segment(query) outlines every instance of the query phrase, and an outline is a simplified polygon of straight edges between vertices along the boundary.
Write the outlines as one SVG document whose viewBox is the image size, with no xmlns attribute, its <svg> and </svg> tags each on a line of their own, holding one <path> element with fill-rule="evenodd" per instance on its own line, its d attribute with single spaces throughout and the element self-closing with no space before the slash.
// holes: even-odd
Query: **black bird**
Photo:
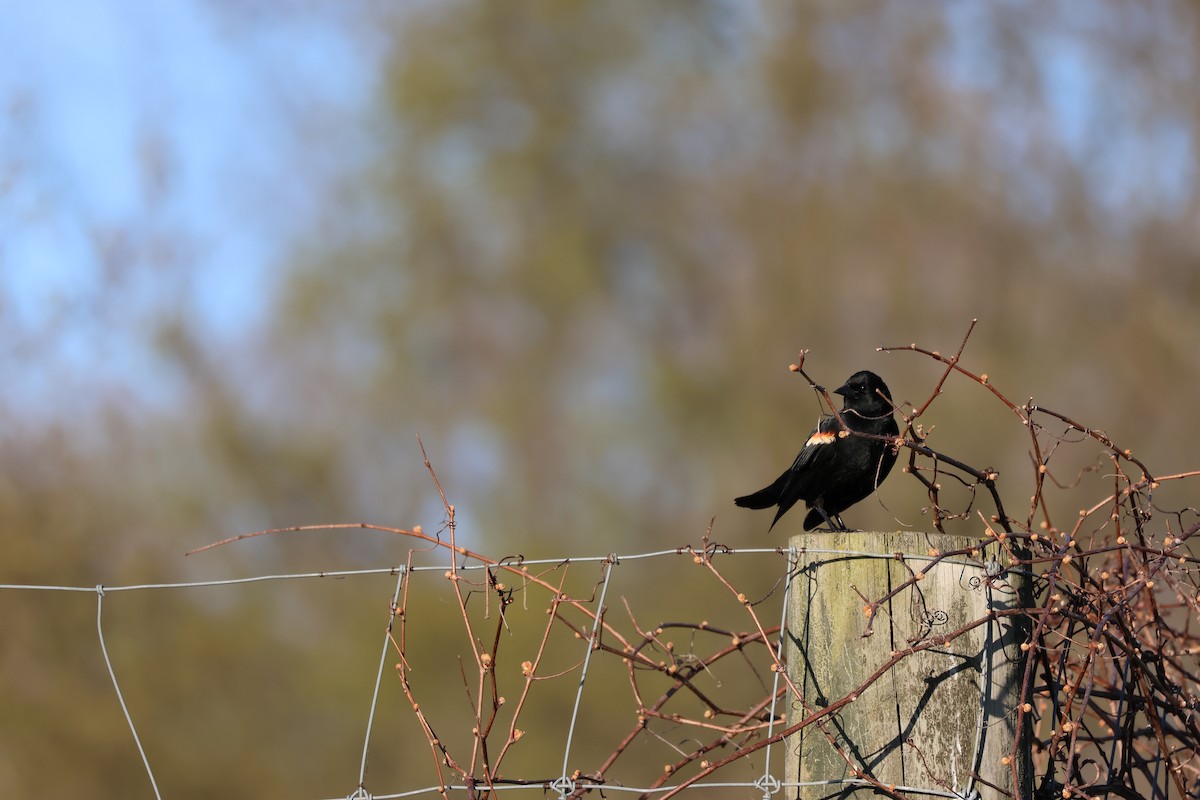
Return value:
<svg viewBox="0 0 1200 800">
<path fill-rule="evenodd" d="M 899 429 L 893 415 L 894 408 L 888 388 L 880 377 L 869 371 L 859 371 L 833 392 L 846 398 L 840 414 L 844 425 L 834 416 L 823 419 L 811 433 L 793 464 L 773 483 L 760 491 L 734 499 L 737 506 L 760 510 L 777 505 L 778 509 L 771 527 L 799 500 L 804 500 L 809 510 L 804 522 L 804 530 L 810 530 L 823 522 L 837 530 L 846 530 L 839 513 L 870 495 L 888 475 L 898 456 L 892 443 L 879 436 L 894 439 L 899 436 Z"/>
</svg>

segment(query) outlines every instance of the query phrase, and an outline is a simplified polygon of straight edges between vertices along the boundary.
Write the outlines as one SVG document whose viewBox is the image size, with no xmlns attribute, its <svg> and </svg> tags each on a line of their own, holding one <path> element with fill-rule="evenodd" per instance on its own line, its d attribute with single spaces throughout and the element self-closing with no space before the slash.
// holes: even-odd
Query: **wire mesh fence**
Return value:
<svg viewBox="0 0 1200 800">
<path fill-rule="evenodd" d="M 252 584 L 395 576 L 394 590 L 379 599 L 381 653 L 373 680 L 358 775 L 348 775 L 349 797 L 474 796 L 490 792 L 524 790 L 568 797 L 602 785 L 607 791 L 659 797 L 677 790 L 677 777 L 687 766 L 707 767 L 720 756 L 772 733 L 782 718 L 783 692 L 777 657 L 783 604 L 795 559 L 784 549 L 683 548 L 652 552 L 552 559 L 494 561 L 459 549 L 452 562 L 421 563 L 454 552 L 448 540 L 428 550 L 412 550 L 405 564 L 385 568 L 264 575 L 227 580 L 97 587 L 5 585 L 7 591 L 84 593 L 94 595 L 99 650 L 155 797 L 161 797 L 152 760 L 139 737 L 136 715 L 125 704 L 120 674 L 109 655 L 104 622 L 119 614 L 122 595 L 228 588 Z M 392 746 L 372 738 L 375 715 L 397 711 L 378 707 L 381 683 L 399 680 L 416 730 L 432 755 L 428 782 L 367 790 L 369 764 Z M 681 622 L 659 621 L 643 629 L 629 606 L 613 608 L 623 577 L 641 582 L 652 572 L 668 592 L 671 563 L 704 569 L 728 596 L 709 620 L 682 617 L 696 606 L 685 598 L 676 598 Z M 694 791 L 779 788 L 784 757 L 767 748 L 753 770 L 734 778 L 699 783 Z M 775 572 L 768 596 L 754 600 L 740 596 L 718 566 L 721 560 L 747 562 L 732 571 Z M 454 646 L 441 641 L 447 619 L 435 610 L 449 601 L 455 606 L 462 635 Z M 644 762 L 633 770 L 641 784 L 613 776 L 621 758 Z M 646 748 L 664 761 L 647 774 Z M 595 754 L 611 746 L 601 761 Z"/>
<path fill-rule="evenodd" d="M 454 548 L 447 539 L 430 550 L 412 550 L 405 564 L 376 569 L 267 575 L 220 581 L 102 587 L 4 586 L 7 591 L 91 593 L 95 597 L 98 644 L 155 796 L 160 797 L 151 760 L 138 737 L 136 716 L 123 705 L 120 677 L 108 655 L 104 626 L 127 592 L 159 593 L 260 583 L 394 576 L 393 590 L 378 595 L 380 656 L 374 673 L 358 774 L 348 774 L 349 797 L 483 796 L 524 790 L 566 798 L 593 790 L 662 798 L 681 793 L 716 796 L 740 788 L 746 796 L 770 796 L 795 785 L 782 777 L 791 751 L 782 735 L 821 722 L 820 709 L 794 722 L 788 718 L 786 669 L 779 648 L 788 590 L 796 581 L 797 553 L 784 549 L 732 549 L 709 543 L 663 551 L 554 559 L 491 559 Z M 1087 623 L 1052 596 L 1063 591 L 1042 574 L 1043 605 L 1028 612 L 1048 620 L 1029 651 L 1038 653 L 1021 698 L 1037 732 L 1031 743 L 1041 774 L 1062 774 L 1070 765 L 1115 773 L 1123 762 L 1144 769 L 1128 773 L 1129 785 L 1154 796 L 1186 797 L 1195 788 L 1194 686 L 1179 682 L 1170 672 L 1177 659 L 1195 657 L 1195 641 L 1186 653 L 1106 643 L 1142 607 L 1134 601 L 1108 631 L 1079 635 Z M 377 706 L 383 681 L 399 681 L 413 725 L 410 736 L 429 750 L 428 780 L 392 787 L 367 787 L 371 759 L 387 758 L 394 744 L 372 739 L 375 715 L 398 711 Z M 622 597 L 622 582 L 656 581 L 665 595 L 660 616 L 645 621 Z M 712 589 L 696 598 L 669 597 L 674 575 L 683 570 L 703 571 Z M 974 560 L 982 575 L 995 566 L 968 551 L 939 554 L 941 566 L 958 570 Z M 899 787 L 895 796 L 958 796 L 952 787 Z M 449 604 L 457 618 L 458 638 L 445 641 L 446 617 L 434 609 Z M 935 556 L 907 559 L 915 575 L 933 571 Z M 1195 567 L 1189 556 L 1171 556 L 1171 576 Z M 1147 579 L 1136 578 L 1123 588 L 1131 600 L 1141 596 Z M 1164 628 L 1157 637 L 1175 636 L 1178 647 L 1191 626 Z M 893 658 L 919 658 L 924 648 L 919 640 Z M 1156 710 L 1162 681 L 1176 703 Z M 767 586 L 761 597 L 747 597 L 736 585 Z M 1146 624 L 1127 629 L 1131 635 L 1149 638 Z M 1139 662 L 1153 666 L 1152 676 L 1137 676 Z M 1116 788 L 1093 783 L 1086 796 Z M 1171 790 L 1174 777 L 1185 783 L 1183 794 Z M 827 698 L 827 708 L 837 709 L 839 698 Z M 869 776 L 847 782 L 870 785 Z"/>
</svg>

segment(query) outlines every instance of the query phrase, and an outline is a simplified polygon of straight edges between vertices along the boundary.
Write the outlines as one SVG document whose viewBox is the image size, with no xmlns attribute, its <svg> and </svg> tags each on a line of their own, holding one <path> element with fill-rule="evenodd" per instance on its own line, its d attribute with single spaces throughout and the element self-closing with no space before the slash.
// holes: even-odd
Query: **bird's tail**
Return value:
<svg viewBox="0 0 1200 800">
<path fill-rule="evenodd" d="M 752 509 L 764 509 L 776 505 L 779 501 L 779 489 L 778 482 L 777 482 L 754 493 L 744 496 L 736 498 L 734 502 L 737 506 Z"/>
<path fill-rule="evenodd" d="M 785 490 L 788 486 L 791 476 L 790 471 L 785 471 L 777 480 L 770 485 L 754 493 L 741 497 L 735 498 L 735 504 L 740 507 L 755 509 L 764 509 L 775 505 L 779 506 L 776 514 L 771 524 L 771 530 L 782 515 L 793 506 L 797 498 L 793 496 L 785 500 Z"/>
</svg>

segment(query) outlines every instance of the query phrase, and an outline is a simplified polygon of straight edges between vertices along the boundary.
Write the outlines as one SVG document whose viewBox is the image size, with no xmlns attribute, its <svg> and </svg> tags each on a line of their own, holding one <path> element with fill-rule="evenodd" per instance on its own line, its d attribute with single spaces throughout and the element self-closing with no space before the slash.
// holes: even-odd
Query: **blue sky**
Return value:
<svg viewBox="0 0 1200 800">
<path fill-rule="evenodd" d="M 193 0 L 86 0 L 76 3 L 8 3 L 0 30 L 0 100 L 0 312 L 16 337 L 0 350 L 2 359 L 35 360 L 40 369 L 24 372 L 17 399 L 39 404 L 81 363 L 100 363 L 116 385 L 145 368 L 136 319 L 154 314 L 163 303 L 180 304 L 209 331 L 234 338 L 265 309 L 273 275 L 318 207 L 329 184 L 353 167 L 365 141 L 361 123 L 373 93 L 379 47 L 339 5 L 317 11 L 283 5 L 269 23 L 244 17 L 241 9 Z"/>
</svg>

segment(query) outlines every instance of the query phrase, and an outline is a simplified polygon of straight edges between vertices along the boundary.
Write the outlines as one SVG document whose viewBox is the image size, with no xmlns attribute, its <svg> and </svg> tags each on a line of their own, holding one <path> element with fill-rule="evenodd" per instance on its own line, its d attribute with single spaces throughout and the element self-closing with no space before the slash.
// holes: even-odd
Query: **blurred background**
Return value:
<svg viewBox="0 0 1200 800">
<path fill-rule="evenodd" d="M 458 517 L 460 542 L 493 556 L 549 557 L 657 550 L 697 541 L 715 516 L 714 539 L 736 547 L 782 546 L 803 518 L 789 516 L 768 536 L 769 514 L 735 509 L 731 498 L 764 486 L 789 464 L 822 409 L 788 364 L 806 347 L 810 375 L 831 388 L 862 367 L 881 373 L 898 402 L 924 403 L 941 372 L 930 359 L 875 348 L 912 343 L 950 353 L 978 317 L 963 363 L 1020 403 L 1029 397 L 1108 433 L 1160 474 L 1198 466 L 1200 376 L 1200 14 L 1191 2 L 1111 3 L 662 2 L 353 2 L 221 0 L 109 1 L 78 4 L 8 4 L 0 30 L 0 522 L 0 582 L 93 586 L 403 564 L 410 542 L 366 531 L 268 537 L 185 559 L 185 551 L 234 534 L 274 526 L 359 521 L 436 531 L 444 513 L 416 446 L 419 433 Z M 343 796 L 352 788 L 391 577 L 364 592 L 325 584 L 110 598 L 109 646 L 169 796 Z M 146 797 L 147 782 L 97 653 L 94 596 L 0 593 L 0 795 Z M 936 447 L 977 466 L 996 466 L 1016 508 L 1028 503 L 1028 437 L 980 387 L 953 377 L 928 414 Z M 928 528 L 925 493 L 898 472 L 878 496 L 846 513 L 850 526 Z M 397 690 L 379 792 L 431 758 Z"/>
</svg>

